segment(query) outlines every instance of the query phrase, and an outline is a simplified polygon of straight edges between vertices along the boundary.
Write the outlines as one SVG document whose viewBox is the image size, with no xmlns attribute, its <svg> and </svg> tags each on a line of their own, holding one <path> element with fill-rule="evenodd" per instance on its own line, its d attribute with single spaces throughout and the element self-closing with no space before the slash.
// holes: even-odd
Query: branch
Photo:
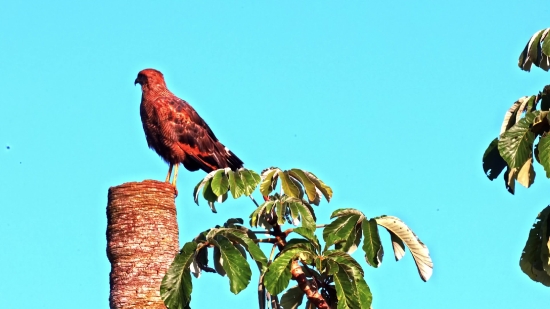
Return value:
<svg viewBox="0 0 550 309">
<path fill-rule="evenodd" d="M 279 242 L 280 241 L 276 238 L 266 238 L 264 239 L 254 239 L 252 240 L 256 243 L 270 243 L 275 244 Z"/>
<path fill-rule="evenodd" d="M 317 308 L 322 309 L 328 309 L 330 308 L 325 300 L 321 294 L 319 293 L 317 288 L 311 285 L 297 260 L 293 260 L 291 266 L 291 270 L 292 278 L 297 281 L 299 287 L 303 291 L 310 302 L 314 304 Z"/>
<path fill-rule="evenodd" d="M 331 309 L 325 299 L 318 291 L 317 287 L 311 285 L 297 260 L 294 260 L 291 265 L 291 274 L 293 280 L 297 281 L 298 285 L 311 303 L 315 305 L 319 309 Z M 277 222 L 276 216 L 274 216 L 270 219 L 266 218 L 273 228 L 273 230 L 270 234 L 274 236 L 277 241 L 275 243 L 280 251 L 283 249 L 286 243 L 286 236 L 294 229 L 289 229 L 283 232 L 280 225 Z M 269 200 L 269 197 L 263 196 L 265 201 Z M 273 256 L 275 245 L 270 255 Z M 251 197 L 252 201 L 257 205 L 256 201 Z M 321 225 L 316 227 L 319 228 L 323 227 L 326 225 Z M 274 238 L 267 238 L 270 240 Z M 264 242 L 263 240 L 258 242 Z"/>
<path fill-rule="evenodd" d="M 293 280 L 297 281 L 298 285 L 303 292 L 311 303 L 315 305 L 319 309 L 331 309 L 328 304 L 324 298 L 319 292 L 317 287 L 311 285 L 302 269 L 301 265 L 299 264 L 298 260 L 293 260 L 291 264 L 291 274 Z M 293 229 L 288 229 L 283 232 L 280 225 L 278 225 L 276 215 L 272 222 L 268 222 L 273 226 L 273 235 L 280 241 L 277 243 L 279 250 L 283 249 L 286 242 L 286 237 Z"/>
</svg>

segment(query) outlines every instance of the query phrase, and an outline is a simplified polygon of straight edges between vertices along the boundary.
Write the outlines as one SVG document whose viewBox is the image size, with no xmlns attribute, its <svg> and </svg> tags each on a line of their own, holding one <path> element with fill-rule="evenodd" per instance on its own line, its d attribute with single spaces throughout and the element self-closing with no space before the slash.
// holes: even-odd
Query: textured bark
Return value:
<svg viewBox="0 0 550 309">
<path fill-rule="evenodd" d="M 322 295 L 318 292 L 317 288 L 313 287 L 309 282 L 306 276 L 297 260 L 293 260 L 291 266 L 291 270 L 292 278 L 297 281 L 299 287 L 303 291 L 310 302 L 314 304 L 317 308 L 322 309 L 329 309 L 329 307 Z"/>
<path fill-rule="evenodd" d="M 111 289 L 109 301 L 111 309 L 146 308 L 159 308 L 166 309 L 160 295 L 160 285 L 163 277 L 178 251 L 179 247 L 175 202 L 175 191 L 173 186 L 169 183 L 147 180 L 146 181 L 126 183 L 109 189 L 107 212 L 108 221 L 107 234 L 107 255 L 111 263 L 110 284 Z"/>
<path fill-rule="evenodd" d="M 318 289 L 310 284 L 298 261 L 299 260 L 293 260 L 291 266 L 291 275 L 293 280 L 297 281 L 299 287 L 304 293 L 310 302 L 315 305 L 316 308 L 321 309 L 331 309 L 330 307 L 324 298 L 318 291 Z M 276 219 L 270 222 L 273 227 L 273 234 L 277 240 L 278 248 L 282 251 L 286 243 L 286 238 L 292 229 L 290 229 L 284 232 L 281 230 L 281 226 L 277 224 Z M 266 197 L 263 198 L 266 200 Z"/>
</svg>

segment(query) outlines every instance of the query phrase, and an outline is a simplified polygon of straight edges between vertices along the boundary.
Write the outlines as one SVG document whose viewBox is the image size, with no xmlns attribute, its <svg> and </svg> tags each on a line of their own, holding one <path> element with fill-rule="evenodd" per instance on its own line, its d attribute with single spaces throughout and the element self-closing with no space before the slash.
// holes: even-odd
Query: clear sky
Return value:
<svg viewBox="0 0 550 309">
<path fill-rule="evenodd" d="M 506 192 L 501 178 L 491 183 L 480 168 L 483 151 L 498 133 L 505 110 L 520 96 L 535 94 L 547 83 L 549 75 L 536 68 L 530 74 L 519 70 L 516 60 L 533 32 L 549 26 L 547 1 L 469 1 L 135 1 L 4 1 L 0 14 L 0 308 L 108 308 L 110 266 L 106 256 L 106 208 L 108 188 L 125 182 L 149 179 L 164 180 L 168 166 L 147 146 L 139 116 L 140 89 L 133 84 L 138 71 L 151 66 L 163 72 L 170 90 L 193 105 L 221 140 L 243 160 L 248 168 L 258 171 L 271 165 L 286 169 L 296 167 L 312 171 L 334 189 L 334 200 L 317 208 L 320 223 L 328 222 L 331 211 L 349 206 L 362 210 L 367 216 L 396 215 L 406 222 L 430 249 L 435 266 L 431 281 L 421 282 L 409 251 L 401 262 L 394 262 L 388 235 L 383 232 L 386 256 L 379 270 L 366 266 L 366 279 L 374 295 L 373 308 L 541 308 L 550 290 L 524 276 L 519 267 L 520 254 L 537 213 L 550 203 L 549 181 L 537 166 L 538 178 L 529 191 L 518 187 L 515 197 Z M 212 214 L 204 202 L 197 208 L 192 199 L 192 189 L 205 173 L 181 171 L 178 185 L 180 195 L 176 199 L 182 244 L 200 232 L 233 216 L 247 217 L 254 207 L 247 199 L 218 204 L 218 214 Z M 229 292 L 228 278 L 207 274 L 194 282 L 192 308 L 256 307 L 256 292 L 253 284 L 236 297 Z M 353 255 L 364 264 L 360 250 Z"/>
</svg>

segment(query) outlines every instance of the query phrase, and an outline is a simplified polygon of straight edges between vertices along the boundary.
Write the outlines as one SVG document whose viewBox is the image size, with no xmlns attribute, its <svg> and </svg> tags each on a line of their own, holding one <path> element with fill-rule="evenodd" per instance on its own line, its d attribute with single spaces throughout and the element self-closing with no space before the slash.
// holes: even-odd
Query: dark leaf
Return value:
<svg viewBox="0 0 550 309">
<path fill-rule="evenodd" d="M 219 247 L 215 246 L 213 252 L 213 257 L 214 267 L 217 273 L 222 276 L 225 276 L 226 274 L 225 270 L 223 268 L 223 259 L 221 255 L 221 251 L 220 251 Z"/>
<path fill-rule="evenodd" d="M 237 224 L 242 225 L 244 222 L 245 221 L 241 218 L 229 218 L 224 225 L 224 227 L 233 227 Z"/>
<path fill-rule="evenodd" d="M 546 252 L 543 259 L 543 247 L 547 253 L 548 243 L 547 245 L 548 237 L 549 236 L 543 237 L 543 225 L 548 225 L 548 217 L 550 214 L 550 206 L 547 206 L 538 216 L 532 228 L 529 233 L 528 239 L 522 253 L 519 264 L 522 271 L 534 281 L 539 282 L 546 286 L 550 286 L 550 274 L 543 268 L 548 266 L 548 257 Z M 548 231 L 548 227 L 546 227 L 546 235 Z"/>
<path fill-rule="evenodd" d="M 541 94 L 541 105 L 540 107 L 541 111 L 550 111 L 550 85 L 546 85 L 548 86 L 545 86 Z M 544 43 L 550 46 L 550 39 L 546 39 Z"/>
<path fill-rule="evenodd" d="M 294 309 L 298 308 L 301 304 L 303 300 L 304 293 L 297 285 L 288 289 L 283 295 L 281 299 L 280 304 L 284 309 Z"/>
<path fill-rule="evenodd" d="M 483 169 L 486 175 L 491 181 L 497 178 L 502 171 L 506 166 L 506 162 L 501 156 L 498 150 L 498 138 L 495 138 L 490 144 L 486 150 L 483 156 Z"/>
</svg>

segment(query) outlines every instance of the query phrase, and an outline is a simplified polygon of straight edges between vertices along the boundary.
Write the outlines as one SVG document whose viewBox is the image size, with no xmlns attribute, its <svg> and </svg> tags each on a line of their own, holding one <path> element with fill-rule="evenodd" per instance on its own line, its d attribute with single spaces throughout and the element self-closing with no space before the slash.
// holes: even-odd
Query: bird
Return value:
<svg viewBox="0 0 550 309">
<path fill-rule="evenodd" d="M 178 175 L 178 169 L 180 162 L 188 171 L 204 170 L 207 174 L 217 169 L 228 168 L 235 171 L 243 167 L 243 162 L 231 151 L 220 142 L 206 122 L 200 116 L 191 105 L 168 90 L 162 73 L 155 69 L 149 68 L 140 71 L 135 80 L 134 85 L 140 84 L 142 92 L 140 108 L 140 114 L 147 143 L 169 166 L 165 182 L 170 183 L 171 174 L 174 168 L 172 184 L 175 189 Z"/>
</svg>

